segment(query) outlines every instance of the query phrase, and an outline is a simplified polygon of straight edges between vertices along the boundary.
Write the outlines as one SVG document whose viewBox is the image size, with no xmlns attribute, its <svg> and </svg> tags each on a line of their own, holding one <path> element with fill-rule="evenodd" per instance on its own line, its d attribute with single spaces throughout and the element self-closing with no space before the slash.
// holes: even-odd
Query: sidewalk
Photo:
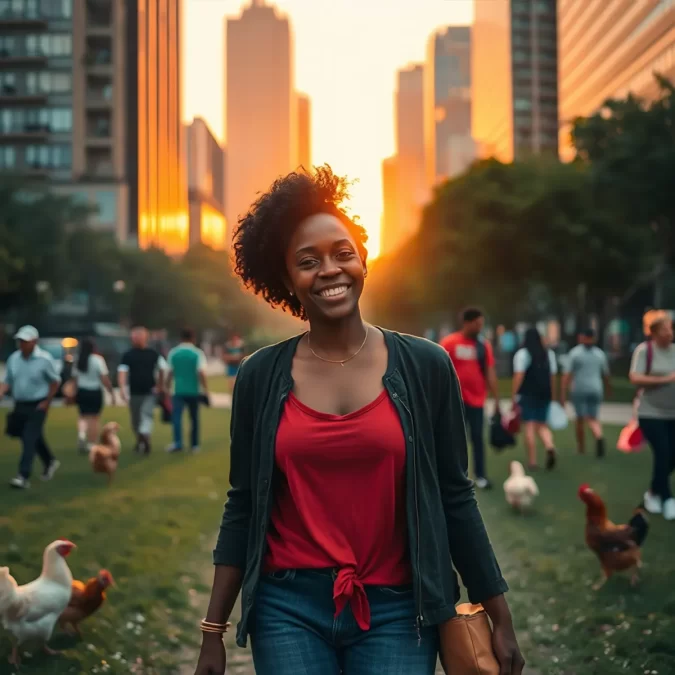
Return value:
<svg viewBox="0 0 675 675">
<path fill-rule="evenodd" d="M 618 403 L 606 403 L 602 405 L 600 412 L 600 418 L 603 423 L 623 426 L 630 421 L 632 414 L 632 407 L 630 404 Z M 231 406 L 231 395 L 227 393 L 213 393 L 210 395 L 211 407 L 219 409 L 229 409 Z M 0 407 L 4 408 L 11 407 L 12 403 L 10 399 L 5 398 L 0 403 Z M 568 405 L 566 409 L 570 419 L 574 419 L 574 411 L 572 406 Z M 501 402 L 502 410 L 507 410 L 510 406 L 510 400 L 504 400 Z M 57 400 L 52 404 L 56 407 L 64 406 L 62 400 Z M 123 407 L 118 395 L 117 400 L 117 407 Z M 106 393 L 106 404 L 110 405 L 109 398 Z M 488 404 L 487 410 L 491 413 L 491 406 Z"/>
</svg>

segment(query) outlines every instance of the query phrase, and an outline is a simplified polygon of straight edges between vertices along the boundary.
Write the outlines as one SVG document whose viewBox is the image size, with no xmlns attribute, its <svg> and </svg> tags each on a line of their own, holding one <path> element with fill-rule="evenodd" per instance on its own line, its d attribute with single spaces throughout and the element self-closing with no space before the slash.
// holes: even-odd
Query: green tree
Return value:
<svg viewBox="0 0 675 675">
<path fill-rule="evenodd" d="M 675 172 L 675 88 L 666 78 L 656 75 L 661 95 L 653 102 L 646 102 L 630 95 L 622 100 L 608 100 L 599 112 L 589 117 L 575 120 L 572 132 L 572 140 L 577 152 L 578 159 L 589 167 L 595 197 L 605 210 L 611 213 L 616 221 L 647 230 L 654 245 L 652 249 L 666 264 L 672 264 L 675 257 L 675 191 L 673 187 Z"/>
<path fill-rule="evenodd" d="M 220 328 L 226 331 L 235 329 L 243 333 L 256 322 L 256 301 L 249 293 L 245 292 L 233 274 L 229 251 L 215 250 L 203 244 L 196 244 L 188 250 L 181 263 L 187 277 L 205 298 L 212 319 L 211 328 Z"/>
<path fill-rule="evenodd" d="M 0 310 L 21 309 L 34 312 L 49 297 L 38 288 L 43 285 L 56 295 L 66 291 L 71 285 L 71 267 L 68 253 L 69 241 L 73 231 L 82 226 L 88 214 L 87 209 L 78 206 L 69 198 L 55 195 L 44 189 L 13 180 L 6 180 L 0 186 L 0 301 Z"/>
<path fill-rule="evenodd" d="M 424 315 L 443 313 L 450 316 L 467 304 L 482 304 L 494 320 L 509 324 L 518 319 L 537 318 L 545 312 L 566 313 L 577 307 L 580 296 L 585 299 L 585 307 L 601 304 L 607 296 L 620 293 L 631 283 L 635 272 L 633 260 L 643 245 L 640 233 L 631 228 L 620 228 L 595 202 L 588 171 L 580 164 L 565 165 L 549 158 L 532 158 L 506 165 L 493 159 L 477 163 L 463 175 L 438 187 L 424 212 L 419 231 L 414 240 L 376 272 L 386 272 L 386 280 L 377 278 L 378 298 L 389 296 L 394 303 L 423 298 L 419 306 Z"/>
</svg>

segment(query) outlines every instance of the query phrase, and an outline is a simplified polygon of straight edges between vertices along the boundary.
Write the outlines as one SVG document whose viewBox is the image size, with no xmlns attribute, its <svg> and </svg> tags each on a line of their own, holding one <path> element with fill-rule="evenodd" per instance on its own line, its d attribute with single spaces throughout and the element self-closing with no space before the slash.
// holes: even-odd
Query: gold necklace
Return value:
<svg viewBox="0 0 675 675">
<path fill-rule="evenodd" d="M 365 345 L 367 341 L 369 334 L 369 329 L 366 325 L 366 334 L 364 339 L 361 345 L 356 352 L 347 358 L 343 360 L 333 360 L 325 358 L 321 356 L 314 351 L 311 346 L 310 337 L 310 332 L 307 333 L 307 338 L 308 346 L 312 354 L 318 359 L 325 362 L 335 364 L 340 364 L 342 367 L 347 362 L 353 359 L 361 352 Z"/>
</svg>

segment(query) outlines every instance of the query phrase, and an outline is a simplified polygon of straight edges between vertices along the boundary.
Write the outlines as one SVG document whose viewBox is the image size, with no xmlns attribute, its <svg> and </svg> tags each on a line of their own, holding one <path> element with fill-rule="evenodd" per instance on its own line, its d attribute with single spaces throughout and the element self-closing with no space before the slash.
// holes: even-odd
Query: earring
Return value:
<svg viewBox="0 0 675 675">
<path fill-rule="evenodd" d="M 294 295 L 295 294 L 291 291 L 289 291 L 290 296 L 293 297 Z"/>
</svg>

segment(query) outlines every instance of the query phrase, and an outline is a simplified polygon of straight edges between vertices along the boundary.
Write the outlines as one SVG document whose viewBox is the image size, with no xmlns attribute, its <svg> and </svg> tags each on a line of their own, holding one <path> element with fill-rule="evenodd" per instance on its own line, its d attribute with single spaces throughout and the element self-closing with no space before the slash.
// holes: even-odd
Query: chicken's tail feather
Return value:
<svg viewBox="0 0 675 675">
<path fill-rule="evenodd" d="M 633 529 L 635 533 L 634 540 L 638 546 L 642 546 L 643 543 L 647 535 L 649 528 L 649 521 L 645 510 L 640 506 L 635 511 L 633 516 L 629 522 L 629 524 Z"/>
</svg>

